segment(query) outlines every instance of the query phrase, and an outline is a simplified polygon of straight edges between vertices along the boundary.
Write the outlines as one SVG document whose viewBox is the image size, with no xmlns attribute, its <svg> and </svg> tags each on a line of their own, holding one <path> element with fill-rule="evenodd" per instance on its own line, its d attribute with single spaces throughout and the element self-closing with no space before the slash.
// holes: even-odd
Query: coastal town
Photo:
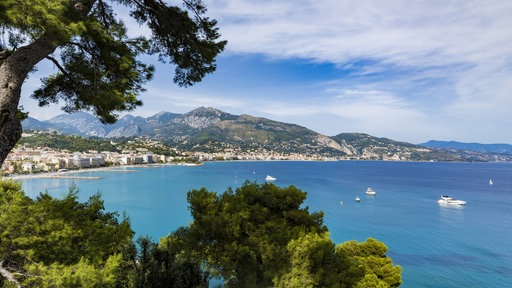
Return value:
<svg viewBox="0 0 512 288">
<path fill-rule="evenodd" d="M 15 147 L 9 154 L 0 169 L 3 175 L 19 174 L 31 174 L 96 168 L 156 164 L 198 165 L 205 161 L 246 160 L 256 161 L 261 160 L 328 160 L 317 155 L 305 155 L 298 153 L 286 154 L 262 149 L 247 151 L 242 151 L 236 147 L 227 147 L 221 152 L 212 153 L 181 151 L 174 148 L 164 147 L 159 141 L 139 139 L 141 147 L 120 150 L 119 152 L 90 150 L 81 152 L 74 152 L 64 149 L 57 149 L 49 147 L 29 147 L 22 145 Z M 160 154 L 153 152 L 152 148 L 158 151 L 167 150 L 166 153 Z"/>
</svg>

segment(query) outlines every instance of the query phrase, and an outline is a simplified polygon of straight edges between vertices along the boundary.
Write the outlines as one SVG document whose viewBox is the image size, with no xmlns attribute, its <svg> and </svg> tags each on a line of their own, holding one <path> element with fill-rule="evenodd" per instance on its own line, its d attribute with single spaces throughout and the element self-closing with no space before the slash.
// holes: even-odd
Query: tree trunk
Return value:
<svg viewBox="0 0 512 288">
<path fill-rule="evenodd" d="M 21 137 L 22 131 L 22 127 L 20 122 L 17 117 L 17 111 L 21 94 L 21 87 L 28 74 L 35 66 L 39 62 L 54 51 L 57 46 L 44 36 L 30 44 L 13 51 L 12 53 L 0 61 L 0 165 L 2 164 L 9 153 L 14 146 Z"/>
<path fill-rule="evenodd" d="M 29 72 L 42 60 L 49 55 L 54 52 L 57 47 L 62 44 L 51 40 L 51 35 L 42 34 L 42 36 L 26 46 L 19 48 L 11 53 L 6 50 L 0 50 L 0 167 L 11 150 L 21 137 L 22 131 L 22 127 L 20 122 L 17 118 L 17 111 L 21 94 L 21 87 Z M 97 0 L 79 0 L 74 2 L 73 8 L 79 12 L 82 17 L 86 17 Z"/>
</svg>

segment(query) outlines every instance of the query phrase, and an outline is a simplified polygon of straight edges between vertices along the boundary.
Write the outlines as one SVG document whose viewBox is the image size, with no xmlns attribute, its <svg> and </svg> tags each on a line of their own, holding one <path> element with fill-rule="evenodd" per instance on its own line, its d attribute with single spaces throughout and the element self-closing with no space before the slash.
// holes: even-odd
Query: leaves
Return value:
<svg viewBox="0 0 512 288">
<path fill-rule="evenodd" d="M 117 254 L 109 257 L 103 266 L 98 267 L 92 264 L 88 261 L 82 258 L 78 263 L 70 265 L 64 265 L 56 262 L 48 266 L 34 263 L 27 266 L 27 271 L 33 275 L 40 275 L 40 277 L 29 277 L 25 283 L 28 287 L 55 288 L 80 287 L 88 288 L 103 287 L 107 288 L 112 287 L 116 287 L 117 281 L 117 276 L 120 275 L 120 264 L 122 260 L 121 254 Z"/>
<path fill-rule="evenodd" d="M 387 245 L 372 238 L 368 238 L 366 242 L 359 243 L 356 241 L 349 241 L 342 244 L 337 247 L 338 252 L 352 259 L 364 268 L 365 272 L 365 277 L 360 282 L 357 287 L 397 287 L 402 283 L 401 276 L 401 272 L 402 270 L 400 266 L 394 266 L 391 259 L 384 254 L 387 252 Z"/>
<path fill-rule="evenodd" d="M 216 41 L 220 36 L 216 27 L 217 21 L 202 16 L 206 11 L 205 7 L 201 1 L 184 1 L 187 7 L 194 13 L 194 17 L 190 17 L 187 11 L 174 6 L 166 6 L 162 1 L 152 0 L 144 1 L 144 6 L 138 5 L 130 14 L 140 23 L 146 23 L 153 33 L 153 40 L 151 43 L 151 53 L 158 54 L 163 63 L 167 58 L 177 65 L 175 71 L 174 82 L 181 86 L 190 86 L 199 81 L 207 74 L 214 72 L 216 68 L 215 61 L 216 55 L 222 52 L 227 42 L 225 41 Z"/>
<path fill-rule="evenodd" d="M 99 194 L 91 196 L 87 202 L 81 204 L 78 200 L 78 191 L 75 187 L 71 187 L 69 193 L 62 199 L 55 199 L 46 193 L 41 193 L 34 201 L 25 196 L 19 183 L 12 181 L 0 181 L 0 259 L 4 259 L 4 267 L 20 272 L 17 277 L 36 287 L 44 287 L 49 284 L 43 281 L 57 281 L 57 283 L 70 283 L 74 281 L 88 285 L 84 279 L 91 277 L 96 281 L 116 282 L 110 272 L 114 271 L 120 264 L 119 256 L 131 247 L 133 233 L 126 219 L 119 221 L 116 213 L 105 213 L 103 203 Z M 56 287 L 71 287 L 64 284 Z M 32 276 L 25 279 L 26 274 Z"/>
<path fill-rule="evenodd" d="M 327 229 L 322 223 L 322 213 L 310 214 L 307 207 L 303 208 L 301 206 L 306 197 L 305 193 L 293 186 L 283 188 L 267 183 L 261 184 L 246 182 L 243 186 L 235 190 L 229 189 L 221 195 L 203 189 L 190 191 L 187 197 L 194 220 L 185 235 L 192 244 L 217 274 L 228 280 L 228 285 L 232 286 L 245 287 L 271 285 L 272 279 L 288 262 L 286 246 L 290 240 L 296 238 L 304 231 L 319 233 Z"/>
</svg>

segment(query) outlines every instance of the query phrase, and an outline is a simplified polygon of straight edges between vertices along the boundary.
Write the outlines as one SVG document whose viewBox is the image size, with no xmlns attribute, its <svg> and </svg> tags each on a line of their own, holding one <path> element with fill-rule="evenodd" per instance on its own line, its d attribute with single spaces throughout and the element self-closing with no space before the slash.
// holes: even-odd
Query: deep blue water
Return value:
<svg viewBox="0 0 512 288">
<path fill-rule="evenodd" d="M 224 192 L 228 186 L 238 187 L 246 180 L 263 182 L 267 173 L 277 178 L 276 184 L 280 186 L 294 185 L 309 193 L 306 202 L 311 211 L 325 211 L 324 219 L 334 241 L 338 243 L 353 239 L 360 241 L 372 237 L 384 242 L 389 248 L 388 254 L 396 264 L 402 266 L 403 287 L 512 287 L 512 163 L 429 163 L 362 161 L 318 162 L 308 161 L 265 161 L 261 162 L 215 162 L 193 167 L 181 166 L 169 166 L 146 168 L 124 168 L 132 172 L 85 172 L 78 176 L 101 176 L 102 180 L 74 180 L 80 190 L 81 201 L 100 190 L 107 210 L 125 212 L 130 216 L 133 229 L 140 235 L 148 235 L 156 240 L 191 220 L 186 201 L 186 191 L 206 187 L 209 191 Z M 42 179 L 23 179 L 23 187 L 28 196 L 35 196 L 44 189 L 54 196 L 62 196 L 72 184 L 72 180 Z M 442 193 L 467 201 L 467 205 L 459 208 L 442 207 L 435 202 Z M 367 187 L 371 187 L 378 193 L 374 198 L 364 194 Z M 360 204 L 353 201 L 356 196 L 362 197 Z M 493 180 L 494 185 L 488 185 L 489 178 Z"/>
</svg>

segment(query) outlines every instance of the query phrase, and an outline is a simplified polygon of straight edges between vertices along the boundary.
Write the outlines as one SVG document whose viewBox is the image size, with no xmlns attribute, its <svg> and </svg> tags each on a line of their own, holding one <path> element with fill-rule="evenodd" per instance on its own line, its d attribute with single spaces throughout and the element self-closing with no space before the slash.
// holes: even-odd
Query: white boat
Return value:
<svg viewBox="0 0 512 288">
<path fill-rule="evenodd" d="M 452 197 L 445 195 L 441 195 L 440 199 L 436 201 L 440 204 L 445 205 L 465 205 L 466 203 L 465 201 L 452 198 Z"/>
<path fill-rule="evenodd" d="M 489 181 L 489 185 L 493 185 L 493 182 L 491 178 Z"/>
<path fill-rule="evenodd" d="M 265 179 L 267 181 L 274 181 L 277 179 L 275 177 L 268 175 L 267 175 Z"/>
<path fill-rule="evenodd" d="M 377 195 L 376 194 L 376 193 L 373 189 L 369 187 L 369 189 L 368 187 L 365 193 L 368 195 L 373 196 Z"/>
<path fill-rule="evenodd" d="M 356 202 L 360 202 L 360 197 L 356 196 L 355 200 Z"/>
</svg>

